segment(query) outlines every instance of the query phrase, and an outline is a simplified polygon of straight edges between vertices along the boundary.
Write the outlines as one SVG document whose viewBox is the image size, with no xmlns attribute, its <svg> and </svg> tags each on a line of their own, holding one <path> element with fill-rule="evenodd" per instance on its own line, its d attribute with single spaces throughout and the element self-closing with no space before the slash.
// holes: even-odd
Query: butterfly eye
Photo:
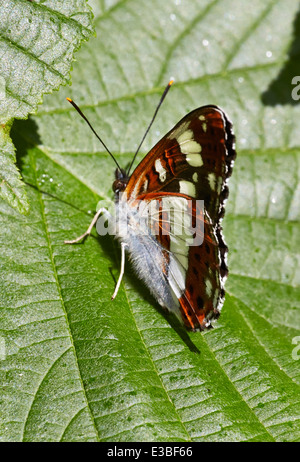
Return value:
<svg viewBox="0 0 300 462">
<path fill-rule="evenodd" d="M 114 193 L 118 193 L 119 192 L 124 191 L 127 185 L 127 182 L 118 179 L 114 181 L 113 184 L 112 188 Z"/>
</svg>

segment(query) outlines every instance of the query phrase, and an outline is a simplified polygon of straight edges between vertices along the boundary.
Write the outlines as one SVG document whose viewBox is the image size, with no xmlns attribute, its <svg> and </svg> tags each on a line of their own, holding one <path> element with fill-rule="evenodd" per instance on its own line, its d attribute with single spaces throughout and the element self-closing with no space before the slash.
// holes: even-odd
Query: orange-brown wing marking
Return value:
<svg viewBox="0 0 300 462">
<path fill-rule="evenodd" d="M 169 192 L 179 192 L 180 188 L 179 182 L 183 179 L 190 181 L 194 173 L 198 173 L 198 178 L 195 182 L 196 190 L 196 198 L 204 200 L 206 209 L 214 223 L 218 222 L 220 211 L 220 203 L 228 196 L 228 189 L 223 185 L 231 172 L 231 164 L 235 157 L 234 144 L 234 138 L 231 124 L 222 110 L 214 106 L 204 106 L 193 111 L 185 117 L 169 132 L 154 147 L 133 172 L 126 189 L 128 197 L 137 197 L 144 193 L 168 191 Z M 200 148 L 201 162 L 188 162 L 187 147 L 192 145 L 188 141 L 196 142 Z M 186 138 L 187 133 L 192 136 Z"/>
</svg>

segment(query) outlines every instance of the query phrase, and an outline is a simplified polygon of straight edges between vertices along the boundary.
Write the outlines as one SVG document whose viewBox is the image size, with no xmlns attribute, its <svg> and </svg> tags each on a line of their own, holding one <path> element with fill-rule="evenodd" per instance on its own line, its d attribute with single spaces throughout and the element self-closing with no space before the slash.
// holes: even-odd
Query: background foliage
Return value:
<svg viewBox="0 0 300 462">
<path fill-rule="evenodd" d="M 0 437 L 6 441 L 225 441 L 299 441 L 299 361 L 292 357 L 293 339 L 299 335 L 299 198 L 300 112 L 298 103 L 291 99 L 291 78 L 296 75 L 299 56 L 299 5 L 297 0 L 248 0 L 242 4 L 236 0 L 114 1 L 92 0 L 97 36 L 81 47 L 73 71 L 73 86 L 47 96 L 35 116 L 13 124 L 12 135 L 30 206 L 30 213 L 24 217 L 2 200 L 1 207 L 1 353 L 0 370 L 1 390 Z M 170 77 L 177 79 L 144 146 L 144 153 L 188 111 L 210 102 L 224 108 L 235 125 L 238 155 L 230 187 L 224 230 L 230 250 L 226 300 L 222 314 L 214 329 L 203 334 L 188 334 L 169 317 L 164 316 L 127 265 L 127 276 L 115 302 L 109 301 L 119 270 L 119 248 L 111 238 L 97 238 L 96 233 L 82 245 L 64 246 L 63 241 L 85 231 L 99 199 L 110 199 L 114 165 L 64 97 L 75 98 L 123 166 L 129 161 L 151 117 L 163 88 Z M 72 53 L 91 30 L 86 3 L 78 0 L 63 2 L 3 1 L 5 8 L 15 7 L 13 17 L 1 6 L 0 13 L 12 26 L 1 31 L 1 72 L 9 86 L 1 111 L 8 121 L 34 111 L 43 94 L 68 81 Z M 5 171 L 18 192 L 1 194 L 22 212 L 28 209 L 16 171 L 11 172 L 14 154 L 7 123 L 2 133 L 1 175 Z M 51 43 L 41 27 L 48 20 L 63 32 Z M 34 21 L 22 29 L 25 19 L 36 13 Z M 37 49 L 44 49 L 43 63 L 36 59 Z M 2 43 L 13 49 L 4 53 Z M 18 76 L 17 68 L 22 70 L 27 77 Z M 68 45 L 61 47 L 66 34 Z M 31 74 L 29 89 L 27 69 Z"/>
<path fill-rule="evenodd" d="M 73 58 L 73 54 L 79 47 L 82 40 L 87 38 L 91 35 L 92 27 L 91 23 L 92 13 L 85 0 L 70 0 L 66 2 L 53 0 L 30 1 L 26 0 L 2 0 L 0 7 L 1 20 L 0 25 L 0 170 L 0 196 L 22 213 L 27 213 L 29 208 L 24 186 L 21 182 L 19 173 L 14 164 L 15 160 L 14 148 L 8 135 L 12 118 L 26 118 L 29 112 L 35 112 L 43 94 L 58 88 L 60 84 L 70 83 L 70 69 Z"/>
</svg>

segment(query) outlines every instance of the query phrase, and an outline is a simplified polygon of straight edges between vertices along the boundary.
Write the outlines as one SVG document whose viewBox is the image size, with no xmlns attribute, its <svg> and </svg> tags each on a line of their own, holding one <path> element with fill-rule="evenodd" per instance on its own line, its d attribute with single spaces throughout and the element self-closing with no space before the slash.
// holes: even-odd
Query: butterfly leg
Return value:
<svg viewBox="0 0 300 462">
<path fill-rule="evenodd" d="M 86 232 L 73 240 L 65 240 L 64 243 L 67 244 L 74 244 L 79 242 L 85 238 L 87 236 L 89 236 L 100 215 L 103 213 L 108 217 L 110 216 L 109 212 L 104 208 L 100 208 L 96 213 Z"/>
<path fill-rule="evenodd" d="M 125 248 L 127 245 L 126 243 L 122 242 L 121 245 L 121 268 L 119 277 L 116 285 L 115 290 L 111 298 L 111 300 L 115 299 L 116 296 L 118 292 L 122 279 L 124 274 L 125 262 Z"/>
</svg>

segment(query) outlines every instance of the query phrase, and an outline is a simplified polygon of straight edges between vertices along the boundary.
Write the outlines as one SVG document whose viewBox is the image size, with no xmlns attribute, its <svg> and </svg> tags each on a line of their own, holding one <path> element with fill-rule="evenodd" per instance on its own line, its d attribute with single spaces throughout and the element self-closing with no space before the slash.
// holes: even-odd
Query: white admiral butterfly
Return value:
<svg viewBox="0 0 300 462">
<path fill-rule="evenodd" d="M 170 81 L 163 94 L 150 124 L 127 171 L 121 168 L 115 159 L 117 166 L 113 188 L 115 193 L 118 222 L 115 230 L 117 237 L 121 242 L 122 256 L 120 276 L 112 299 L 116 296 L 124 271 L 126 248 L 137 273 L 161 305 L 176 315 L 188 329 L 195 331 L 210 327 L 210 320 L 218 317 L 225 298 L 224 284 L 228 273 L 226 259 L 228 250 L 223 238 L 221 223 L 224 213 L 224 207 L 228 194 L 227 180 L 231 174 L 235 156 L 235 140 L 232 129 L 232 125 L 225 113 L 219 107 L 212 105 L 203 106 L 189 113 L 168 132 L 144 158 L 130 176 L 129 172 L 139 149 L 154 120 L 159 108 L 171 85 Z M 200 223 L 202 227 L 202 244 L 189 246 L 186 234 L 179 236 L 174 233 L 174 226 L 182 223 L 183 229 L 187 226 L 185 221 L 188 216 L 190 224 Z M 156 226 L 156 232 L 149 228 L 144 228 L 142 233 L 138 232 L 141 220 L 140 203 L 155 206 L 150 208 L 151 220 Z M 78 242 L 90 233 L 100 215 L 107 210 L 99 209 L 86 233 L 74 240 L 64 242 L 72 244 Z M 110 155 L 113 156 L 76 104 L 67 98 L 88 124 Z M 201 198 L 204 202 L 204 210 L 199 210 L 196 203 Z M 170 213 L 172 207 L 174 214 Z"/>
</svg>

